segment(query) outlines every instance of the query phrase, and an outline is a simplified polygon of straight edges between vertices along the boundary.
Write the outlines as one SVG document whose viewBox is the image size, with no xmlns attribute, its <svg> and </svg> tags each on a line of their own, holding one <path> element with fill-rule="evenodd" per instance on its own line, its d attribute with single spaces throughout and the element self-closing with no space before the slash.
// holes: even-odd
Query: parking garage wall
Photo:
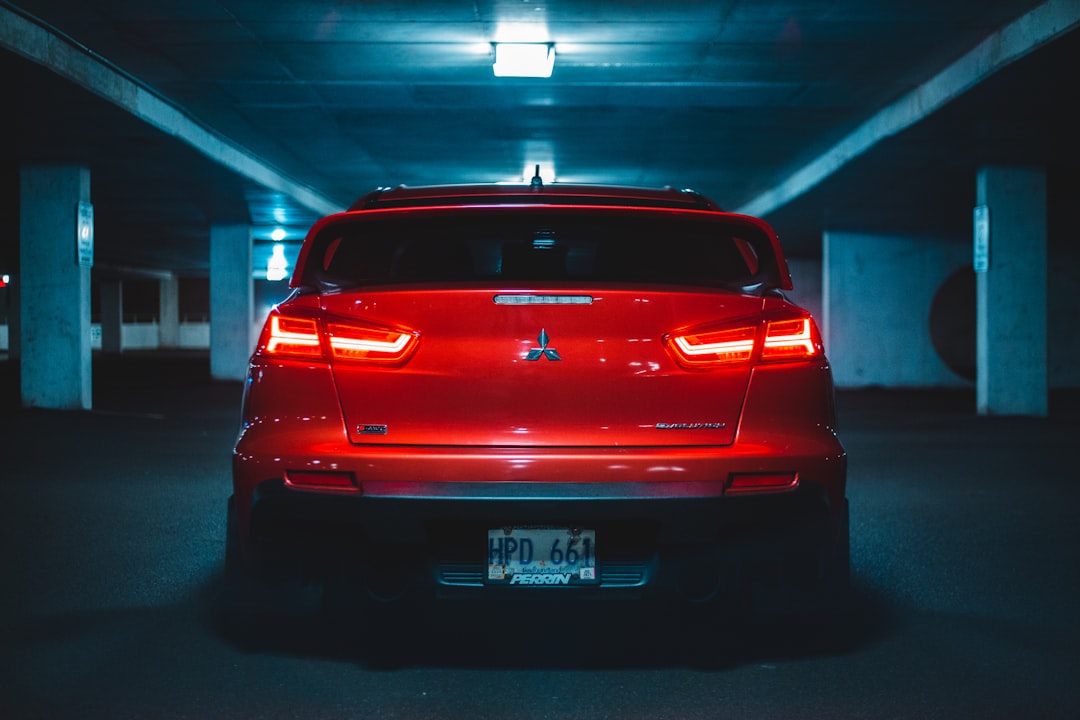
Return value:
<svg viewBox="0 0 1080 720">
<path fill-rule="evenodd" d="M 825 233 L 822 297 L 822 329 L 837 386 L 849 388 L 872 387 L 969 387 L 973 383 L 951 367 L 933 343 L 931 328 L 936 297 L 949 280 L 971 266 L 971 245 L 929 237 L 890 236 L 864 233 L 830 231 Z M 971 282 L 971 303 L 937 303 L 936 311 L 957 315 L 949 325 L 969 331 L 972 339 L 971 354 L 974 358 L 974 286 Z"/>
</svg>

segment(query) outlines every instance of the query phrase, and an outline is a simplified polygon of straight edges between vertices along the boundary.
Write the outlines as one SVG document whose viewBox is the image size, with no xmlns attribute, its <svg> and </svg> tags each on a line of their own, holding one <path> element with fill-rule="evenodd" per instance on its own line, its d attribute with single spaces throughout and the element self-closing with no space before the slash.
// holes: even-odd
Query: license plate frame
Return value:
<svg viewBox="0 0 1080 720">
<path fill-rule="evenodd" d="M 521 587 L 593 586 L 599 584 L 596 549 L 596 529 L 559 526 L 505 526 L 488 529 L 488 560 L 485 578 L 487 584 Z"/>
</svg>

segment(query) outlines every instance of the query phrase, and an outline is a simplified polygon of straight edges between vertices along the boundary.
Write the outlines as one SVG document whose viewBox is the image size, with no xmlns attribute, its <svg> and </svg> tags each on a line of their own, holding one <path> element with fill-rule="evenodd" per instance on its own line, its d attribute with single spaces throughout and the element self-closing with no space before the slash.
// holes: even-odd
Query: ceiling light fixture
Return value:
<svg viewBox="0 0 1080 720">
<path fill-rule="evenodd" d="M 554 45 L 549 43 L 494 43 L 494 50 L 495 60 L 493 66 L 494 75 L 498 77 L 533 77 L 546 78 L 551 76 L 555 57 Z"/>
<path fill-rule="evenodd" d="M 272 254 L 267 264 L 266 277 L 267 281 L 279 281 L 285 279 L 288 275 L 288 262 L 284 253 L 285 249 L 283 244 L 277 242 L 272 249 Z"/>
</svg>

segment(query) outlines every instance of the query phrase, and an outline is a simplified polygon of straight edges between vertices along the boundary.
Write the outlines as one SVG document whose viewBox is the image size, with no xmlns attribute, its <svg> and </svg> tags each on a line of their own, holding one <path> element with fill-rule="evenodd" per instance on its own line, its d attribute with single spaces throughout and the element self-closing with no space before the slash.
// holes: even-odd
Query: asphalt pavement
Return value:
<svg viewBox="0 0 1080 720">
<path fill-rule="evenodd" d="M 1049 418 L 978 417 L 972 391 L 851 391 L 839 393 L 841 436 L 848 451 L 854 592 L 842 612 L 823 618 L 759 621 L 721 614 L 712 633 L 700 632 L 700 617 L 630 601 L 614 607 L 519 606 L 512 608 L 430 605 L 404 607 L 375 629 L 333 627 L 299 613 L 241 635 L 220 614 L 225 500 L 229 493 L 229 454 L 239 418 L 240 384 L 210 381 L 208 358 L 202 353 L 127 353 L 94 357 L 94 411 L 23 410 L 18 403 L 13 362 L 0 364 L 0 718 L 673 718 L 1080 718 L 1080 472 L 1077 468 L 1080 393 L 1054 393 Z"/>
</svg>

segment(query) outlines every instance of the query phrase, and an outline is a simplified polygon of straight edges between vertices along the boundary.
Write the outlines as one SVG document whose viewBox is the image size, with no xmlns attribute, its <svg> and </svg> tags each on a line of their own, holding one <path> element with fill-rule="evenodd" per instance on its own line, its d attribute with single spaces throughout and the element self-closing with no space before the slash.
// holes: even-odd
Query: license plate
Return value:
<svg viewBox="0 0 1080 720">
<path fill-rule="evenodd" d="M 597 584 L 599 580 L 596 565 L 596 542 L 595 531 L 591 529 L 538 527 L 506 527 L 488 530 L 488 583 L 521 586 L 555 586 Z"/>
</svg>

